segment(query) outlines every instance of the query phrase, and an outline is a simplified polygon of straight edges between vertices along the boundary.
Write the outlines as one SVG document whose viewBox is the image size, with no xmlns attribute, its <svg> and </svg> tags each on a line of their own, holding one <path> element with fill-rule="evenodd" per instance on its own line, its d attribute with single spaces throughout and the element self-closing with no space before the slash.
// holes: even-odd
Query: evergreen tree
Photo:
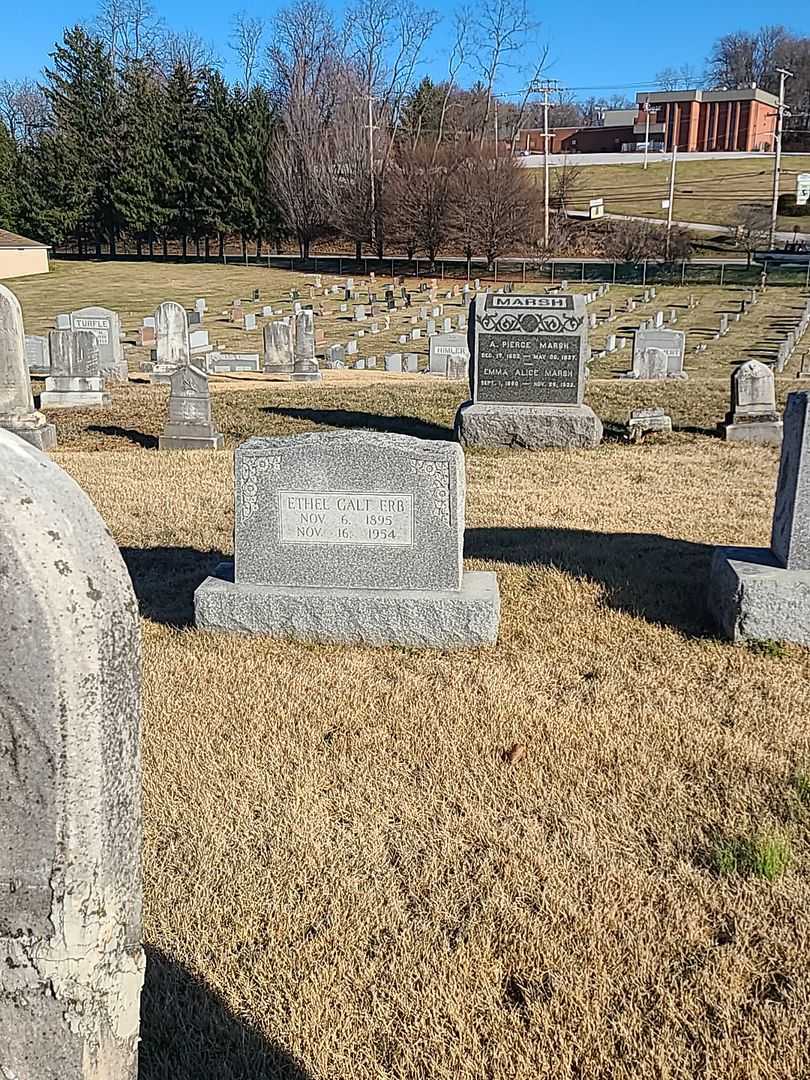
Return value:
<svg viewBox="0 0 810 1080">
<path fill-rule="evenodd" d="M 201 206 L 203 210 L 202 228 L 205 241 L 205 255 L 209 255 L 209 238 L 214 235 L 218 240 L 220 259 L 224 254 L 225 235 L 235 227 L 232 217 L 235 194 L 234 156 L 231 138 L 232 128 L 232 99 L 228 86 L 218 72 L 207 72 L 203 84 L 204 125 L 201 133 L 199 164 L 197 176 Z"/>
<path fill-rule="evenodd" d="M 200 172 L 201 147 L 204 122 L 198 73 L 193 72 L 182 62 L 175 65 L 166 87 L 166 144 L 169 149 L 172 167 L 169 179 L 167 204 L 169 208 L 168 227 L 172 234 L 180 239 L 183 257 L 187 255 L 188 235 L 199 237 L 206 221 Z"/>
<path fill-rule="evenodd" d="M 251 182 L 255 204 L 255 237 L 257 245 L 257 255 L 261 255 L 262 240 L 277 241 L 282 229 L 281 215 L 276 197 L 270 168 L 271 152 L 271 139 L 276 121 L 270 95 L 263 87 L 254 87 L 250 92 L 247 102 L 252 145 L 250 162 L 251 170 Z"/>
<path fill-rule="evenodd" d="M 16 200 L 13 195 L 16 190 L 15 177 L 17 161 L 16 146 L 7 128 L 0 121 L 0 227 L 12 230 L 16 227 Z"/>
<path fill-rule="evenodd" d="M 123 220 L 115 199 L 114 179 L 120 170 L 121 143 L 118 137 L 119 101 L 114 69 L 104 45 L 78 26 L 65 31 L 64 41 L 53 53 L 54 68 L 45 70 L 47 84 L 44 89 L 51 111 L 51 130 L 42 143 L 43 156 L 39 167 L 59 170 L 60 175 L 48 183 L 50 190 L 47 202 L 63 230 L 76 229 L 89 232 L 95 239 L 98 252 L 105 237 L 113 254 L 118 231 Z"/>
<path fill-rule="evenodd" d="M 166 140 L 166 113 L 164 91 L 152 68 L 142 60 L 130 60 L 122 72 L 119 138 L 121 149 L 120 170 L 113 179 L 114 202 L 129 233 L 135 235 L 139 255 L 144 238 L 148 241 L 151 255 L 154 249 L 154 235 L 164 229 L 169 215 L 168 200 L 170 164 Z"/>
</svg>

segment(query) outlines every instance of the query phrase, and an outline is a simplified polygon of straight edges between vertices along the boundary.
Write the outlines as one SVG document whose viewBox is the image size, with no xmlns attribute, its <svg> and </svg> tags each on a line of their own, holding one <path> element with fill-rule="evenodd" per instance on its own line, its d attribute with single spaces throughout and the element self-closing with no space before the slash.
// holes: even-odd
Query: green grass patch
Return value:
<svg viewBox="0 0 810 1080">
<path fill-rule="evenodd" d="M 714 871 L 721 876 L 729 876 L 733 875 L 757 877 L 772 882 L 783 875 L 791 861 L 792 853 L 789 841 L 786 837 L 776 834 L 761 833 L 753 837 L 734 837 L 721 840 L 717 842 L 711 854 L 711 864 Z"/>
</svg>

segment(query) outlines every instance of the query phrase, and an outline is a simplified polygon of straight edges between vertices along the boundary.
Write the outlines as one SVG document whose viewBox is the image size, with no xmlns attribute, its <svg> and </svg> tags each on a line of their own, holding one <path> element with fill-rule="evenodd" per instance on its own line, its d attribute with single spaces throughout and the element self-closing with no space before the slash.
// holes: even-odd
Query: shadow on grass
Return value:
<svg viewBox="0 0 810 1080">
<path fill-rule="evenodd" d="M 157 449 L 159 440 L 157 436 L 146 434 L 136 430 L 113 425 L 106 426 L 102 425 L 90 425 L 87 430 L 90 432 L 102 434 L 117 438 L 124 438 L 135 444 L 147 449 Z"/>
<path fill-rule="evenodd" d="M 468 528 L 465 537 L 465 556 L 520 565 L 537 564 L 557 568 L 576 577 L 600 583 L 604 588 L 604 603 L 612 609 L 642 618 L 654 624 L 670 626 L 692 637 L 710 636 L 712 630 L 706 610 L 705 597 L 712 547 L 649 533 L 606 533 L 557 528 L 506 528 Z"/>
<path fill-rule="evenodd" d="M 123 547 L 121 553 L 132 580 L 141 615 L 155 622 L 178 626 L 193 625 L 193 595 L 195 590 L 226 556 L 217 551 L 202 551 L 189 547 L 163 547 L 139 548 Z"/>
<path fill-rule="evenodd" d="M 310 1075 L 289 1053 L 237 1018 L 221 998 L 188 970 L 158 950 L 147 948 L 147 967 L 141 1005 L 141 1041 L 139 1055 L 139 1080 L 289 1080 L 311 1080 Z"/>
<path fill-rule="evenodd" d="M 438 440 L 452 439 L 453 433 L 450 428 L 416 417 L 400 416 L 387 416 L 379 414 L 340 409 L 323 409 L 296 407 L 270 406 L 262 410 L 270 414 L 298 420 L 308 421 L 316 425 L 347 429 L 365 429 L 378 432 L 410 435 L 425 439 Z"/>
</svg>

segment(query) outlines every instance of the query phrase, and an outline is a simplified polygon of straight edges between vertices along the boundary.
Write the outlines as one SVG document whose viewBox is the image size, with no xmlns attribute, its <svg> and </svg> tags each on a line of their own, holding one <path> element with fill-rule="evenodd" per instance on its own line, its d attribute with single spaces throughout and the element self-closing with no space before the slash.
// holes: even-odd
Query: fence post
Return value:
<svg viewBox="0 0 810 1080">
<path fill-rule="evenodd" d="M 682 260 L 681 286 L 684 286 L 685 282 L 686 272 L 686 260 Z"/>
<path fill-rule="evenodd" d="M 368 278 L 368 258 L 364 256 L 364 276 Z"/>
<path fill-rule="evenodd" d="M 525 258 L 522 263 L 522 281 L 524 285 L 526 282 L 526 263 Z"/>
<path fill-rule="evenodd" d="M 553 258 L 551 261 L 551 269 L 550 284 L 554 284 L 555 274 L 555 266 Z"/>
<path fill-rule="evenodd" d="M 497 258 L 494 262 L 494 281 L 497 285 L 498 275 L 498 269 Z"/>
<path fill-rule="evenodd" d="M 806 276 L 806 290 L 810 290 L 810 259 L 808 259 L 807 271 Z"/>
<path fill-rule="evenodd" d="M 647 272 L 647 261 L 646 258 L 643 262 L 643 275 L 642 286 L 646 286 Z"/>
<path fill-rule="evenodd" d="M 724 277 L 725 263 L 721 261 L 720 274 L 720 280 L 719 282 L 720 286 L 724 286 Z"/>
<path fill-rule="evenodd" d="M 417 279 L 419 279 L 419 263 L 418 256 L 415 256 L 415 274 Z"/>
<path fill-rule="evenodd" d="M 584 260 L 581 265 L 581 281 L 584 282 L 585 280 L 585 265 Z"/>
<path fill-rule="evenodd" d="M 617 265 L 615 260 L 613 261 L 612 278 L 612 284 L 615 285 L 616 281 Z"/>
</svg>

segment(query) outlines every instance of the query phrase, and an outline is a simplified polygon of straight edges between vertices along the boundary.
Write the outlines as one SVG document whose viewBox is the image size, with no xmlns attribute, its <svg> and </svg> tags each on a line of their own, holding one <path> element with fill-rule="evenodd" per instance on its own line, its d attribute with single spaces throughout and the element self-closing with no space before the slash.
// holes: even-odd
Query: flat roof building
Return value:
<svg viewBox="0 0 810 1080">
<path fill-rule="evenodd" d="M 645 105 L 650 111 L 650 139 L 662 144 L 662 149 L 668 153 L 677 142 L 678 150 L 684 152 L 732 151 L 745 152 L 771 152 L 774 148 L 778 98 L 754 86 L 748 88 L 732 90 L 693 90 L 638 93 L 636 98 L 639 108 L 633 131 L 636 141 L 644 141 L 646 129 Z"/>
</svg>

